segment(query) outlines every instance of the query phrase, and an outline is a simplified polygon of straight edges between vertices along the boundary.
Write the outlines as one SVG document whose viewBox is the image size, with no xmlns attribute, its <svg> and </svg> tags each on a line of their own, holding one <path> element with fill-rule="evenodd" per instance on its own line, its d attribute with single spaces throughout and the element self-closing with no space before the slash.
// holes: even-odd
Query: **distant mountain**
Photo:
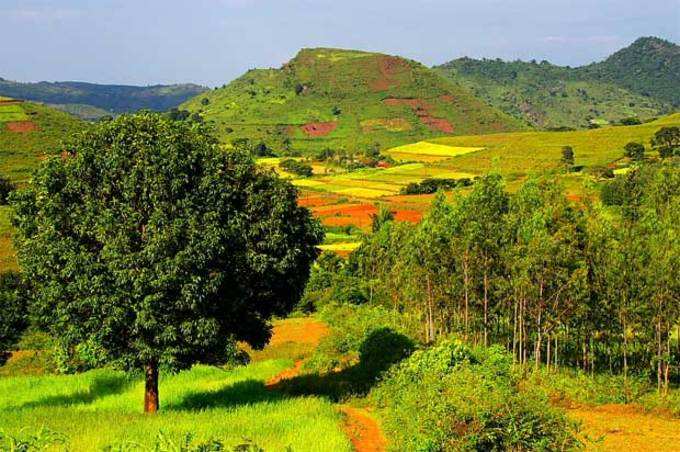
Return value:
<svg viewBox="0 0 680 452">
<path fill-rule="evenodd" d="M 680 61 L 677 45 L 655 38 L 642 38 L 629 47 L 618 52 L 602 62 L 578 68 L 556 66 L 546 61 L 530 62 L 461 58 L 434 68 L 440 74 L 463 85 L 492 105 L 534 126 L 545 128 L 566 127 L 586 127 L 592 124 L 614 122 L 629 117 L 636 117 L 643 120 L 671 111 L 679 105 L 677 97 L 680 93 Z"/>
<path fill-rule="evenodd" d="M 16 82 L 0 79 L 0 95 L 15 98 L 50 104 L 85 118 L 100 116 L 106 112 L 111 113 L 122 113 L 144 109 L 163 111 L 176 107 L 186 100 L 207 90 L 207 88 L 192 84 L 162 85 L 148 86 L 104 85 L 80 82 L 49 82 L 27 83 Z"/>
<path fill-rule="evenodd" d="M 637 40 L 631 45 L 615 53 L 604 61 L 581 68 L 580 72 L 585 76 L 589 76 L 602 81 L 615 83 L 636 93 L 669 103 L 675 107 L 680 107 L 680 45 L 655 37 L 645 37 Z"/>
<path fill-rule="evenodd" d="M 521 122 L 485 104 L 460 86 L 445 79 L 420 63 L 389 55 L 350 50 L 318 48 L 304 49 L 280 69 L 253 69 L 222 88 L 203 93 L 181 106 L 202 116 L 206 120 L 214 123 L 221 139 L 226 143 L 242 137 L 263 142 L 275 150 L 300 151 L 331 149 L 353 151 L 377 144 L 384 148 L 444 135 L 486 133 L 521 129 L 525 127 Z"/>
</svg>

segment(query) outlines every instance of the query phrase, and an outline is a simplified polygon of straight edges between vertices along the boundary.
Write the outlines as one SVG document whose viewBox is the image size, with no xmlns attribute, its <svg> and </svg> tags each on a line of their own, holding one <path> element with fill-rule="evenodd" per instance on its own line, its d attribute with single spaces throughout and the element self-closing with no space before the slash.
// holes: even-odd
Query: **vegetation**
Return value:
<svg viewBox="0 0 680 452">
<path fill-rule="evenodd" d="M 560 188 L 551 181 L 529 180 L 513 195 L 506 194 L 499 176 L 485 176 L 475 184 L 470 195 L 450 202 L 439 196 L 427 216 L 418 226 L 388 222 L 351 255 L 349 265 L 339 267 L 338 276 L 325 279 L 351 285 L 359 298 L 417 316 L 421 322 L 421 338 L 427 343 L 454 333 L 474 344 L 506 346 L 519 364 L 580 367 L 585 370 L 619 373 L 625 377 L 634 374 L 653 375 L 660 390 L 668 391 L 678 353 L 673 334 L 679 308 L 672 294 L 679 291 L 673 269 L 680 251 L 677 239 L 679 174 L 677 164 L 638 167 L 623 176 L 621 203 L 605 212 L 593 206 L 576 206 L 566 199 Z M 331 285 L 329 292 L 339 291 Z"/>
<path fill-rule="evenodd" d="M 434 68 L 442 75 L 460 83 L 492 105 L 535 126 L 547 129 L 569 127 L 583 128 L 593 125 L 616 123 L 627 120 L 632 117 L 637 123 L 668 112 L 680 105 L 676 87 L 680 84 L 680 52 L 675 44 L 655 38 L 643 38 L 601 62 L 578 68 L 556 66 L 546 62 L 506 62 L 499 59 L 491 60 L 458 59 Z"/>
<path fill-rule="evenodd" d="M 472 181 L 467 178 L 457 179 L 435 178 L 429 178 L 417 183 L 413 182 L 401 189 L 401 193 L 410 195 L 423 194 L 431 194 L 444 189 L 445 191 L 452 190 L 458 187 L 465 187 L 471 185 Z"/>
<path fill-rule="evenodd" d="M 329 402 L 318 397 L 290 398 L 265 388 L 265 381 L 293 365 L 292 359 L 271 359 L 232 369 L 202 366 L 160 377 L 160 388 L 164 395 L 164 411 L 151 418 L 139 412 L 138 403 L 144 391 L 143 377 L 106 369 L 95 370 L 75 375 L 0 378 L 0 450 L 10 438 L 27 442 L 58 440 L 67 449 L 76 451 L 112 449 L 117 450 L 154 450 L 155 445 L 166 445 L 165 450 L 215 450 L 215 443 L 221 443 L 225 450 L 260 450 L 235 447 L 246 444 L 270 450 L 319 450 L 319 438 L 323 439 L 323 448 L 350 452 L 349 441 L 341 430 L 339 415 Z M 189 434 L 192 448 L 180 449 Z M 213 445 L 213 448 L 198 448 L 198 444 Z"/>
<path fill-rule="evenodd" d="M 238 138 L 247 138 L 254 142 L 262 141 L 278 153 L 300 152 L 305 155 L 313 155 L 325 149 L 355 153 L 377 143 L 386 148 L 448 134 L 480 133 L 521 129 L 523 124 L 486 105 L 455 84 L 447 82 L 427 68 L 415 62 L 396 57 L 373 53 L 332 49 L 304 49 L 281 69 L 251 70 L 225 87 L 204 93 L 183 104 L 181 108 L 201 113 L 207 121 L 214 123 L 221 141 L 227 144 Z"/>
<path fill-rule="evenodd" d="M 18 274 L 11 272 L 0 273 L 0 313 L 2 313 L 2 322 L 0 322 L 0 367 L 4 364 L 8 357 L 8 352 L 14 349 L 28 323 L 27 318 L 27 308 L 25 305 L 25 299 L 20 292 L 22 288 L 22 285 Z"/>
<path fill-rule="evenodd" d="M 0 79 L 0 95 L 48 104 L 53 104 L 58 108 L 75 114 L 86 119 L 97 118 L 111 112 L 116 113 L 133 112 L 142 109 L 147 109 L 157 111 L 165 111 L 180 104 L 190 98 L 204 92 L 207 88 L 192 84 L 170 85 L 161 85 L 142 87 L 118 85 L 105 85 L 77 82 L 51 82 L 23 83 Z"/>
<path fill-rule="evenodd" d="M 125 368 L 146 370 L 145 412 L 158 410 L 158 368 L 184 369 L 196 362 L 221 363 L 233 359 L 238 339 L 261 349 L 271 335 L 267 321 L 272 315 L 284 315 L 298 302 L 322 234 L 306 209 L 297 207 L 295 190 L 289 184 L 257 169 L 248 155 L 222 152 L 202 126 L 166 120 L 155 114 L 144 113 L 101 123 L 67 145 L 67 157 L 46 160 L 27 189 L 18 193 L 14 202 L 19 258 L 23 272 L 31 285 L 31 312 L 38 325 L 60 339 L 67 353 L 77 353 L 93 366 L 113 362 Z"/>
<path fill-rule="evenodd" d="M 294 159 L 284 159 L 279 163 L 279 167 L 280 167 L 285 171 L 292 173 L 299 176 L 307 177 L 311 176 L 313 171 L 311 165 L 301 161 Z"/>
</svg>

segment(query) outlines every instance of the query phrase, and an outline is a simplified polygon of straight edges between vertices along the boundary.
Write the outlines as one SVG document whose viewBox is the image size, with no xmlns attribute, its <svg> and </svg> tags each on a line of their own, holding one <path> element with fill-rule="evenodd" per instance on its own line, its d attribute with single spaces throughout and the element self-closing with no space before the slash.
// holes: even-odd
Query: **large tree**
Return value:
<svg viewBox="0 0 680 452">
<path fill-rule="evenodd" d="M 0 366 L 4 364 L 10 355 L 10 351 L 14 349 L 20 337 L 27 325 L 26 312 L 25 297 L 23 297 L 21 280 L 18 274 L 13 272 L 0 273 Z"/>
<path fill-rule="evenodd" d="M 298 206 L 296 189 L 270 172 L 259 169 L 245 153 L 223 151 L 204 125 L 172 121 L 148 112 L 104 122 L 73 138 L 60 158 L 48 159 L 35 174 L 32 183 L 15 198 L 18 256 L 33 291 L 35 320 L 71 348 L 86 342 L 98 350 L 102 361 L 143 370 L 146 374 L 145 412 L 155 412 L 158 408 L 158 368 L 181 369 L 196 363 L 220 363 L 231 358 L 237 341 L 245 341 L 257 348 L 265 345 L 271 334 L 269 318 L 287 313 L 299 300 L 323 232 L 307 210 Z"/>
</svg>

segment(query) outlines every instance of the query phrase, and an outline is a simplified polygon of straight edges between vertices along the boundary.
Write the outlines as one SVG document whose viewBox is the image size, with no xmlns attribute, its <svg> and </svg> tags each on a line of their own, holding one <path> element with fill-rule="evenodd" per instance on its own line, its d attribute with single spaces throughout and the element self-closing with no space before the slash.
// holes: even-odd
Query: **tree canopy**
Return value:
<svg viewBox="0 0 680 452">
<path fill-rule="evenodd" d="M 234 354 L 236 341 L 244 341 L 256 348 L 266 345 L 271 333 L 268 319 L 289 312 L 300 298 L 323 232 L 307 210 L 297 206 L 297 192 L 291 184 L 257 168 L 248 154 L 222 151 L 204 124 L 173 121 L 151 113 L 139 113 L 97 125 L 71 140 L 61 158 L 48 159 L 35 174 L 32 183 L 14 197 L 19 261 L 32 287 L 34 321 L 60 339 L 69 350 L 86 343 L 98 362 L 116 363 L 126 368 L 144 368 L 147 375 L 146 411 L 158 410 L 157 378 L 159 366 L 177 370 L 198 363 L 223 363 Z"/>
</svg>

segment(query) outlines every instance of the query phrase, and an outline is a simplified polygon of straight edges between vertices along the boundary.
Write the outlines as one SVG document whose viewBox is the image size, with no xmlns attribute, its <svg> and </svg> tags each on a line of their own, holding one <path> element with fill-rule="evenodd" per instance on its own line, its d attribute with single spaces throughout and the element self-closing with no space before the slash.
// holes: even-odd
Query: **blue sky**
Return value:
<svg viewBox="0 0 680 452">
<path fill-rule="evenodd" d="M 278 67 L 293 56 L 302 47 L 339 47 L 378 51 L 405 56 L 432 65 L 462 56 L 514 59 L 545 59 L 558 64 L 578 65 L 601 59 L 640 36 L 653 35 L 680 42 L 680 0 L 432 0 L 416 1 L 386 0 L 0 0 L 0 77 L 23 81 L 50 80 L 77 80 L 107 83 L 141 84 L 183 82 L 195 82 L 212 86 L 224 84 L 253 67 Z"/>
</svg>

